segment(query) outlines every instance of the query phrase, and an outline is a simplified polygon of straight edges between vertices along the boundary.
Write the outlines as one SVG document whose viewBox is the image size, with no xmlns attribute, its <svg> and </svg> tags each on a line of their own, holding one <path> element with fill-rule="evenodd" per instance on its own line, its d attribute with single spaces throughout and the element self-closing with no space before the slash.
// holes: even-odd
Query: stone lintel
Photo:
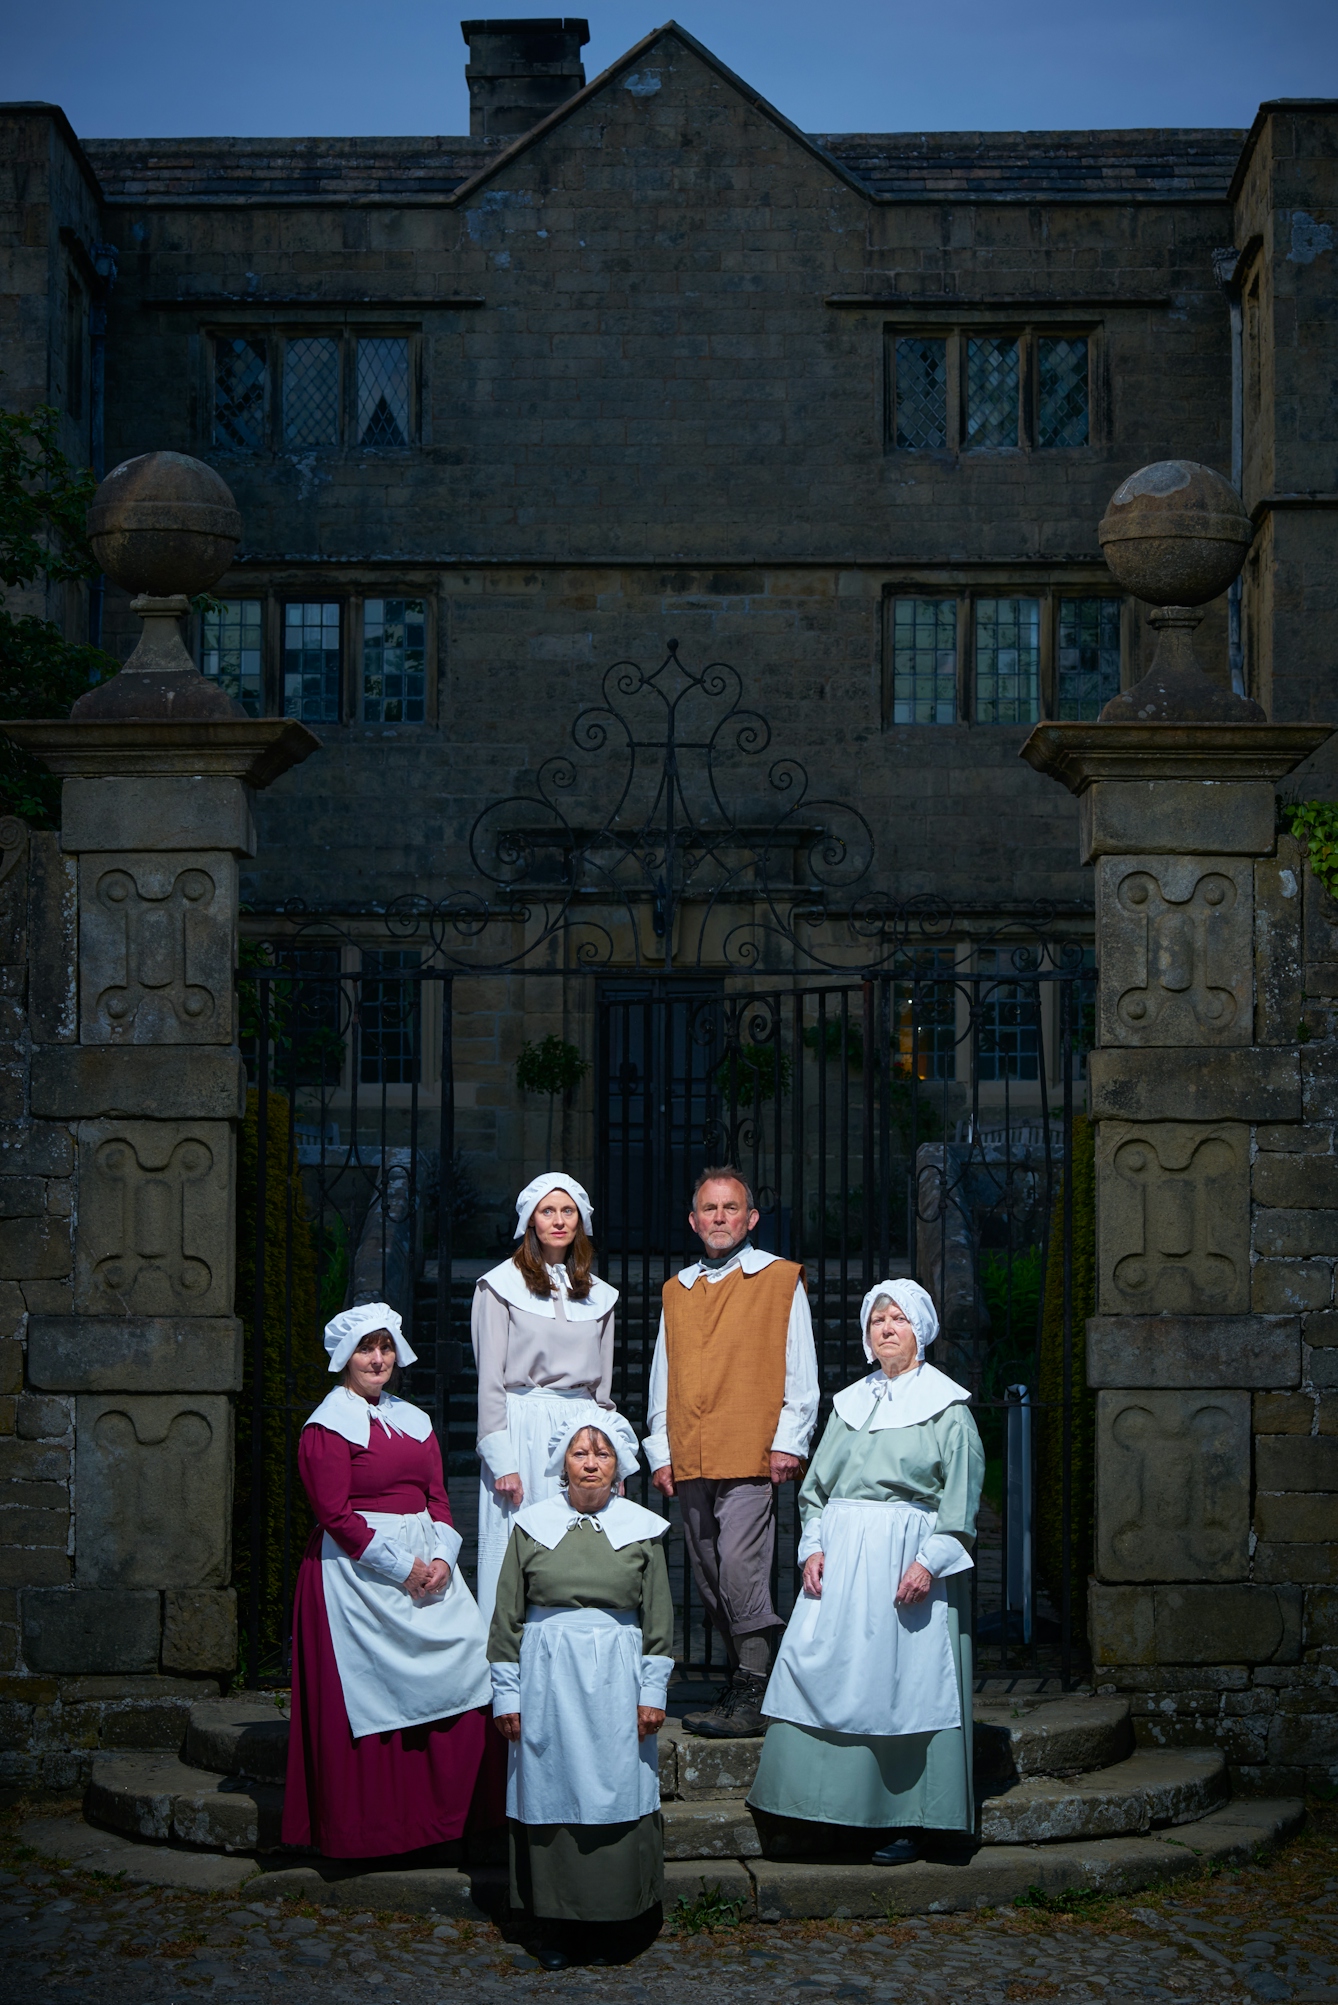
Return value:
<svg viewBox="0 0 1338 2005">
<path fill-rule="evenodd" d="M 103 1117 L 155 1119 L 238 1120 L 244 1116 L 246 1081 L 242 1059 L 236 1047 L 178 1046 L 61 1046 L 35 1046 L 32 1053 L 31 1100 L 33 1115 L 48 1119 L 93 1119 Z"/>
<path fill-rule="evenodd" d="M 67 852 L 84 852 L 225 850 L 236 856 L 254 856 L 257 843 L 247 790 L 239 779 L 198 774 L 149 780 L 114 777 L 67 779 L 63 791 L 61 847 Z"/>
<path fill-rule="evenodd" d="M 1204 1585 L 1117 1585 L 1094 1579 L 1089 1586 L 1089 1624 L 1095 1664 L 1128 1666 L 1298 1663 L 1302 1653 L 1302 1589 L 1296 1586 L 1243 1583 Z"/>
<path fill-rule="evenodd" d="M 60 1317 L 32 1316 L 28 1328 L 28 1377 L 38 1390 L 57 1392 L 231 1392 L 242 1384 L 242 1325 L 236 1317 L 183 1318 Z"/>
<path fill-rule="evenodd" d="M 104 1674 L 122 1672 L 152 1672 L 158 1669 L 161 1620 L 159 1595 L 156 1590 L 57 1589 L 25 1589 L 21 1595 L 22 1658 L 31 1671 L 61 1674 Z"/>
<path fill-rule="evenodd" d="M 1097 781 L 1279 781 L 1313 754 L 1334 732 L 1328 724 L 1267 724 L 1248 722 L 1050 723 L 1036 725 L 1020 749 L 1020 757 L 1079 796 Z"/>
<path fill-rule="evenodd" d="M 1299 1386 L 1301 1371 L 1300 1317 L 1294 1316 L 1195 1317 L 1166 1315 L 1149 1317 L 1101 1315 L 1087 1320 L 1087 1380 L 1091 1388 L 1166 1389 L 1217 1388 L 1286 1389 Z"/>
<path fill-rule="evenodd" d="M 17 720 L 0 724 L 0 728 L 61 778 L 95 778 L 232 777 L 260 790 L 321 748 L 319 739 L 296 719 L 236 719 L 164 721 L 142 719 Z"/>
<path fill-rule="evenodd" d="M 1275 839 L 1276 797 L 1272 780 L 1097 780 L 1080 794 L 1079 805 L 1081 862 L 1088 863 L 1106 854 L 1195 853 L 1262 856 L 1272 853 Z"/>
<path fill-rule="evenodd" d="M 1300 1056 L 1295 1048 L 1158 1047 L 1127 1050 L 1109 1046 L 1092 1051 L 1089 1058 L 1091 1108 L 1094 1119 L 1280 1122 L 1299 1122 L 1303 1116 Z"/>
</svg>

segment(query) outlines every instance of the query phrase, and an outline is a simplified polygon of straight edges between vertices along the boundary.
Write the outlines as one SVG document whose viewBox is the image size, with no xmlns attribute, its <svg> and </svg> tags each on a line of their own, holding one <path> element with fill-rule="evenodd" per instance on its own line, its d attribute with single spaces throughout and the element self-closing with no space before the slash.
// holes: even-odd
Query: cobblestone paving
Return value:
<svg viewBox="0 0 1338 2005">
<path fill-rule="evenodd" d="M 1131 1898 L 875 1923 L 750 1925 L 692 1933 L 672 1925 L 649 1951 L 624 1968 L 543 1973 L 523 1948 L 490 1924 L 332 1910 L 254 1898 L 137 1890 L 97 1876 L 43 1866 L 11 1839 L 0 1846 L 0 1997 L 33 2005 L 163 2005 L 217 1997 L 228 2005 L 367 2005 L 436 2005 L 476 1997 L 505 2001 L 601 1999 L 612 2005 L 699 2005 L 866 2000 L 872 2005 L 1005 2005 L 1005 2001 L 1099 1999 L 1110 2005 L 1166 1999 L 1209 2005 L 1225 2000 L 1338 2001 L 1338 1818 L 1327 1812 L 1271 1862 Z"/>
</svg>

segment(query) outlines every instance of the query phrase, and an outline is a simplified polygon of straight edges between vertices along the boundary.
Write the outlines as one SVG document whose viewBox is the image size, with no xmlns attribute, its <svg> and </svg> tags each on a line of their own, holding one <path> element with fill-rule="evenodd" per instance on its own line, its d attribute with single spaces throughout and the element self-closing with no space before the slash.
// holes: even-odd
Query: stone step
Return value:
<svg viewBox="0 0 1338 2005">
<path fill-rule="evenodd" d="M 280 1844 L 283 1786 L 195 1768 L 171 1755 L 150 1753 L 106 1759 L 97 1763 L 84 1798 L 84 1813 L 91 1823 L 133 1838 L 232 1854 L 273 1852 Z"/>
<path fill-rule="evenodd" d="M 276 1698 L 259 1693 L 233 1698 L 202 1701 L 192 1707 L 185 1742 L 185 1760 L 198 1769 L 281 1784 L 285 1776 L 289 1728 L 289 1710 Z"/>
<path fill-rule="evenodd" d="M 1071 1778 L 1035 1777 L 1018 1782 L 1000 1794 L 986 1797 L 981 1806 L 981 1839 L 987 1844 L 1004 1845 L 1043 1844 L 1148 1833 L 1152 1829 L 1194 1822 L 1226 1802 L 1229 1790 L 1225 1757 L 1216 1749 L 1142 1750 L 1106 1768 Z"/>
<path fill-rule="evenodd" d="M 976 1697 L 974 1708 L 974 1750 L 977 1787 L 1043 1776 L 1070 1776 L 1109 1766 L 1133 1752 L 1134 1740 L 1127 1699 L 1071 1695 L 1056 1699 Z"/>
</svg>

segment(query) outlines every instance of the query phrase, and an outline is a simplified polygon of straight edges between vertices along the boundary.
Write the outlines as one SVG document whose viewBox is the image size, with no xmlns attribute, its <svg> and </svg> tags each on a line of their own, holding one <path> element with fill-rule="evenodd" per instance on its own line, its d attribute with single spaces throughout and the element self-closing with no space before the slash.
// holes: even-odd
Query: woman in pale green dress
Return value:
<svg viewBox="0 0 1338 2005">
<path fill-rule="evenodd" d="M 970 1393 L 925 1362 L 924 1351 L 938 1333 L 931 1297 L 913 1281 L 895 1278 L 870 1289 L 860 1311 L 865 1350 L 876 1370 L 841 1393 L 801 1490 L 803 1588 L 781 1646 L 762 1707 L 770 1722 L 749 1807 L 787 1819 L 902 1834 L 872 1852 L 877 1863 L 905 1864 L 920 1855 L 913 1831 L 971 1832 L 974 1828 L 969 1570 L 984 1469 L 983 1447 L 967 1408 Z"/>
</svg>

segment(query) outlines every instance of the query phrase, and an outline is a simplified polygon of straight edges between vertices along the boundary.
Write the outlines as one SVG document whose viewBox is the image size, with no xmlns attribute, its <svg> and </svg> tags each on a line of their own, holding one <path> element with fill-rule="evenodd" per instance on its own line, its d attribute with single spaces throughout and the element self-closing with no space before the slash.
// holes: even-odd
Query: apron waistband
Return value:
<svg viewBox="0 0 1338 2005">
<path fill-rule="evenodd" d="M 583 1400 L 591 1404 L 597 1404 L 593 1391 L 582 1388 L 569 1388 L 522 1386 L 505 1388 L 507 1398 L 546 1398 L 556 1400 Z"/>
<path fill-rule="evenodd" d="M 525 1619 L 527 1626 L 562 1619 L 576 1627 L 594 1628 L 611 1626 L 640 1628 L 639 1617 L 633 1610 L 609 1610 L 566 1605 L 554 1606 L 527 1606 Z"/>
<path fill-rule="evenodd" d="M 429 1512 L 425 1509 L 415 1513 L 389 1513 L 361 1509 L 358 1513 L 375 1531 L 392 1531 L 411 1525 L 436 1529 L 436 1521 L 432 1519 Z"/>
<path fill-rule="evenodd" d="M 828 1500 L 823 1512 L 839 1509 L 878 1511 L 900 1510 L 929 1519 L 936 1517 L 936 1508 L 899 1498 L 877 1499 L 835 1498 Z"/>
</svg>

